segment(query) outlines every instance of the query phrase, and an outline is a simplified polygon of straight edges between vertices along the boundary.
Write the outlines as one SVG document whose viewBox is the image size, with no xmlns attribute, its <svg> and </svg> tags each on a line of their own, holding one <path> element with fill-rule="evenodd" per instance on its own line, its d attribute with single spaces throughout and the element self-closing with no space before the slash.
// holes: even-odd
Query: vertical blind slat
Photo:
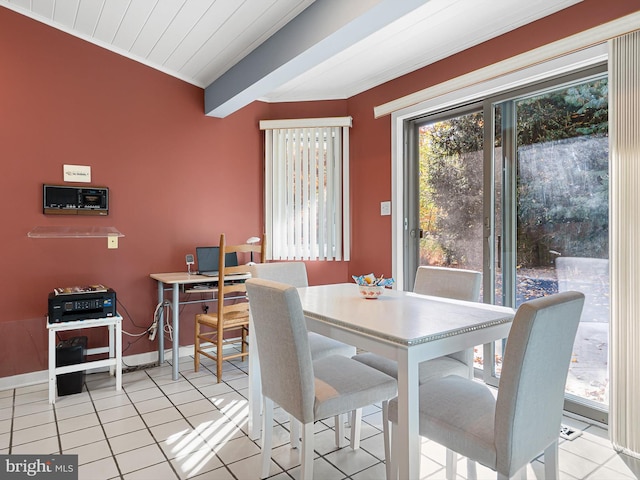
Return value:
<svg viewBox="0 0 640 480">
<path fill-rule="evenodd" d="M 348 247 L 343 240 L 349 238 L 349 226 L 342 223 L 348 216 L 342 202 L 348 197 L 348 183 L 344 182 L 345 173 L 342 158 L 345 153 L 348 157 L 348 127 L 304 127 L 306 128 L 265 129 L 265 218 L 266 230 L 270 240 L 267 258 L 277 260 L 303 259 L 338 260 L 348 257 Z"/>
</svg>

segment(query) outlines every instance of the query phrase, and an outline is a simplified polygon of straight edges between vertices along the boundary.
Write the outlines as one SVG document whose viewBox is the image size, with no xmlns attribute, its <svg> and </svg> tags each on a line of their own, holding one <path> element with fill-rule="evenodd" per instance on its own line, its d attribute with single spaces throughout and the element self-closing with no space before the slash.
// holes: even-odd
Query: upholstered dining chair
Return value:
<svg viewBox="0 0 640 480">
<path fill-rule="evenodd" d="M 250 271 L 253 278 L 260 278 L 288 284 L 295 287 L 308 287 L 308 277 L 305 262 L 292 262 L 276 262 L 256 264 L 252 266 Z M 308 332 L 309 344 L 313 361 L 331 355 L 341 355 L 350 357 L 356 354 L 356 348 L 352 346 L 313 332 Z M 292 415 L 290 426 L 290 440 L 292 447 L 297 448 L 299 444 L 299 428 Z M 351 435 L 352 445 L 360 439 L 360 421 L 351 426 L 352 431 Z M 361 411 L 356 416 L 360 417 Z"/>
<path fill-rule="evenodd" d="M 413 292 L 421 294 L 468 301 L 479 301 L 482 274 L 476 271 L 443 267 L 421 266 L 417 269 Z M 423 362 L 419 365 L 419 380 L 420 384 L 430 380 L 452 374 L 473 378 L 473 351 L 470 349 Z M 370 352 L 364 352 L 352 357 L 356 360 L 373 367 L 397 379 L 398 373 L 397 362 Z"/>
<path fill-rule="evenodd" d="M 397 394 L 397 381 L 381 372 L 341 355 L 332 355 L 316 360 L 312 359 L 304 314 L 297 290 L 293 286 L 254 277 L 246 282 L 254 328 L 253 335 L 257 344 L 261 367 L 263 404 L 261 478 L 269 476 L 271 452 L 274 402 L 302 424 L 301 479 L 308 480 L 313 477 L 314 450 L 313 445 L 314 423 L 316 421 L 354 411 L 374 403 L 382 402 L 385 436 L 388 423 L 386 419 L 387 401 Z"/>
<path fill-rule="evenodd" d="M 298 288 L 308 286 L 308 278 L 305 262 L 276 262 L 256 264 L 251 267 L 251 272 L 252 278 L 261 278 L 291 285 Z M 308 332 L 310 346 L 313 360 L 316 360 L 331 355 L 342 355 L 350 357 L 355 355 L 356 351 L 355 347 L 313 332 Z"/>
<path fill-rule="evenodd" d="M 524 302 L 517 311 L 508 337 L 496 399 L 487 386 L 476 381 L 453 375 L 427 382 L 419 387 L 419 434 L 447 447 L 447 479 L 456 479 L 454 451 L 468 457 L 469 472 L 468 478 L 475 478 L 475 462 L 479 462 L 497 472 L 498 479 L 507 479 L 517 474 L 540 453 L 544 451 L 545 479 L 558 479 L 558 444 L 563 408 L 565 386 L 575 338 L 584 302 L 584 295 L 579 292 L 565 292 Z M 397 398 L 389 402 L 389 419 L 397 424 Z M 395 478 L 397 470 L 393 460 L 395 451 L 392 455 L 391 477 Z"/>
<path fill-rule="evenodd" d="M 220 237 L 219 250 L 217 306 L 216 311 L 212 313 L 195 314 L 194 371 L 198 372 L 200 364 L 200 354 L 216 361 L 216 374 L 218 383 L 222 382 L 223 361 L 248 356 L 247 339 L 249 320 L 249 307 L 247 301 L 244 280 L 233 280 L 233 275 L 247 273 L 250 267 L 244 264 L 233 266 L 225 264 L 229 254 L 250 254 L 253 258 L 256 253 L 262 263 L 265 258 L 265 239 L 263 235 L 262 244 L 255 244 L 227 245 L 224 232 Z M 224 347 L 233 344 L 240 344 L 240 352 L 229 351 L 225 353 Z M 235 338 L 225 338 L 225 332 L 236 332 Z M 215 351 L 209 349 L 209 343 L 215 344 Z"/>
</svg>

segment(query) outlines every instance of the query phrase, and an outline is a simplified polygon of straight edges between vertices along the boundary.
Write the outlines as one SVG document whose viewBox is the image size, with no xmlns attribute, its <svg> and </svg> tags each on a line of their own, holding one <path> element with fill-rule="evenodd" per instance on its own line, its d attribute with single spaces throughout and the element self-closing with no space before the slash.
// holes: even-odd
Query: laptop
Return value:
<svg viewBox="0 0 640 480">
<path fill-rule="evenodd" d="M 196 255 L 198 274 L 205 276 L 216 277 L 219 275 L 219 246 L 214 246 L 212 247 L 196 247 Z M 234 252 L 226 254 L 225 262 L 226 266 L 238 266 L 238 261 L 237 254 Z"/>
</svg>

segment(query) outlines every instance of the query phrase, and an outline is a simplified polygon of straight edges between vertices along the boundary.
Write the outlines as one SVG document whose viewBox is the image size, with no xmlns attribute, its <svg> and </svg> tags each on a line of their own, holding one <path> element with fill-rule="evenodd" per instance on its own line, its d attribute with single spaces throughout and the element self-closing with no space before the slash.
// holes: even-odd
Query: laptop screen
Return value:
<svg viewBox="0 0 640 480">
<path fill-rule="evenodd" d="M 219 246 L 213 246 L 211 247 L 196 247 L 196 254 L 198 273 L 217 273 L 219 269 Z M 226 254 L 225 262 L 226 266 L 238 266 L 238 261 L 237 254 L 235 252 Z"/>
</svg>

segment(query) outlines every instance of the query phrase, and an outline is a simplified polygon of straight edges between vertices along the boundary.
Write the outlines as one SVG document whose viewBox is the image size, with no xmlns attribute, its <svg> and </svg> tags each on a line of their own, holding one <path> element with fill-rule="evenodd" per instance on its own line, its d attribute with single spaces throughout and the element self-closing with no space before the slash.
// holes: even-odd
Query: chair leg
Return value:
<svg viewBox="0 0 640 480">
<path fill-rule="evenodd" d="M 261 478 L 267 478 L 269 475 L 271 458 L 273 419 L 274 402 L 270 399 L 263 396 L 262 432 L 261 468 Z"/>
<path fill-rule="evenodd" d="M 362 418 L 362 409 L 357 409 L 352 411 L 351 416 L 351 432 L 350 445 L 353 450 L 359 449 L 360 445 L 361 430 Z"/>
<path fill-rule="evenodd" d="M 241 338 L 241 342 L 242 340 L 241 347 L 241 351 L 242 353 L 246 353 L 247 349 L 247 333 L 248 331 L 246 327 L 242 327 Z M 242 356 L 242 360 L 243 360 L 247 357 Z"/>
<path fill-rule="evenodd" d="M 446 449 L 446 480 L 455 480 L 457 475 L 457 453 L 450 449 Z"/>
<path fill-rule="evenodd" d="M 467 480 L 476 480 L 477 478 L 476 462 L 468 458 L 467 459 Z"/>
<path fill-rule="evenodd" d="M 557 439 L 544 450 L 545 478 L 545 480 L 555 480 L 559 478 L 558 450 L 558 443 Z"/>
<path fill-rule="evenodd" d="M 338 448 L 341 448 L 345 446 L 344 420 L 342 415 L 337 415 L 334 417 L 335 427 L 335 443 Z"/>
<path fill-rule="evenodd" d="M 194 352 L 194 371 L 197 372 L 199 371 L 200 361 L 199 353 L 200 347 L 200 337 L 199 339 L 200 331 L 200 325 L 198 321 L 196 321 L 195 326 Z M 171 360 L 175 362 L 175 359 Z"/>
<path fill-rule="evenodd" d="M 295 449 L 299 448 L 300 442 L 300 424 L 297 419 L 290 415 L 290 441 L 291 447 Z"/>
<path fill-rule="evenodd" d="M 384 452 L 385 456 L 386 474 L 387 480 L 391 479 L 391 455 L 390 434 L 389 430 L 390 428 L 390 424 L 388 420 L 388 401 L 382 401 L 382 412 L 383 432 Z"/>
<path fill-rule="evenodd" d="M 387 480 L 397 480 L 399 475 L 397 460 L 399 454 L 398 449 L 398 436 L 399 430 L 397 424 L 391 423 L 391 453 L 390 458 L 386 458 L 387 466 Z"/>
<path fill-rule="evenodd" d="M 301 467 L 301 480 L 313 480 L 314 442 L 314 423 L 303 424 L 302 431 L 302 444 Z"/>
<path fill-rule="evenodd" d="M 218 333 L 216 336 L 216 354 L 215 352 L 216 360 L 216 367 L 217 383 L 220 383 L 222 380 L 223 354 L 223 341 L 224 331 Z"/>
</svg>

